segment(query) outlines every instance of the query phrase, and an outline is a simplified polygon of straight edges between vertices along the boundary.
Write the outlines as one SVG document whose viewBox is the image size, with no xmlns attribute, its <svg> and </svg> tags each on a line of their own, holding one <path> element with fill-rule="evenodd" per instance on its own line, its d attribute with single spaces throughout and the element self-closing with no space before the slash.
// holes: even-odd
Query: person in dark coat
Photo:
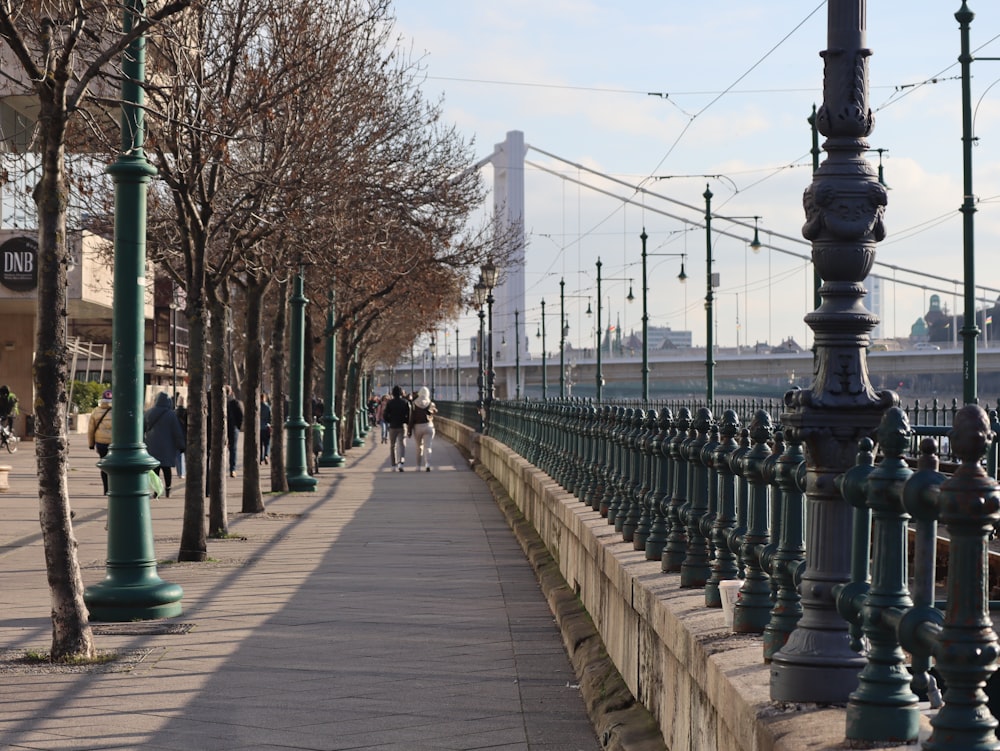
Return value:
<svg viewBox="0 0 1000 751">
<path fill-rule="evenodd" d="M 234 394 L 230 386 L 224 386 L 226 398 L 226 422 L 228 449 L 229 471 L 230 477 L 236 477 L 238 437 L 243 425 L 243 409 L 241 404 Z"/>
<path fill-rule="evenodd" d="M 259 417 L 260 435 L 260 464 L 268 464 L 269 458 L 272 427 L 271 422 L 272 418 L 271 407 L 265 394 L 261 392 L 260 399 Z"/>
<path fill-rule="evenodd" d="M 146 412 L 144 418 L 144 438 L 148 453 L 160 463 L 157 473 L 162 473 L 164 484 L 164 496 L 169 497 L 171 488 L 172 472 L 178 452 L 184 450 L 186 445 L 184 433 L 169 396 L 165 391 L 157 395 L 153 407 Z"/>
<path fill-rule="evenodd" d="M 393 470 L 403 471 L 405 460 L 405 445 L 404 440 L 407 435 L 410 415 L 410 402 L 404 397 L 402 388 L 397 385 L 392 390 L 393 397 L 386 405 L 383 411 L 383 418 L 388 425 L 388 434 L 390 446 L 390 461 Z"/>
</svg>

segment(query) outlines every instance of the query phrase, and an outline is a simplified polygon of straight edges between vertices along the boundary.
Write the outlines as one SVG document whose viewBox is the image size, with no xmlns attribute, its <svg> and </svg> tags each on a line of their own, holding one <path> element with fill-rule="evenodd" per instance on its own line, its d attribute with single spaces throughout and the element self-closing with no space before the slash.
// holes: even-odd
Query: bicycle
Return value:
<svg viewBox="0 0 1000 751">
<path fill-rule="evenodd" d="M 4 418 L 0 420 L 0 448 L 5 447 L 10 454 L 16 452 L 19 439 L 14 432 L 11 424 L 9 418 Z"/>
</svg>

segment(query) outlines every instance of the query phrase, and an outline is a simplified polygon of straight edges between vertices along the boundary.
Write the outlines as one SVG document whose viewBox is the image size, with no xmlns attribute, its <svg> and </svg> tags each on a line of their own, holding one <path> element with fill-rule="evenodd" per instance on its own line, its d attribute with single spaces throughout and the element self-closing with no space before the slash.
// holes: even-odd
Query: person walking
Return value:
<svg viewBox="0 0 1000 751">
<path fill-rule="evenodd" d="M 229 385 L 225 385 L 224 390 L 226 398 L 226 422 L 228 453 L 229 473 L 230 477 L 236 477 L 238 439 L 243 423 L 243 410 L 242 406 Z"/>
<path fill-rule="evenodd" d="M 97 406 L 91 414 L 88 424 L 88 445 L 91 450 L 95 449 L 102 460 L 107 455 L 112 438 L 112 390 L 105 390 L 102 395 Z M 104 496 L 108 495 L 108 475 L 101 469 L 101 476 Z"/>
<path fill-rule="evenodd" d="M 148 453 L 161 464 L 156 471 L 159 475 L 162 471 L 165 497 L 169 497 L 172 483 L 172 472 L 178 452 L 184 450 L 186 444 L 182 428 L 169 396 L 166 392 L 160 392 L 154 402 L 154 406 L 144 414 L 144 439 Z"/>
<path fill-rule="evenodd" d="M 379 401 L 378 405 L 375 410 L 375 422 L 379 425 L 381 432 L 381 443 L 384 444 L 388 442 L 388 426 L 384 416 L 384 410 L 390 399 L 389 394 L 384 394 Z"/>
<path fill-rule="evenodd" d="M 5 384 L 0 386 L 0 427 L 6 426 L 12 430 L 14 426 L 14 418 L 19 414 L 18 404 L 18 400 L 15 394 L 11 392 L 8 386 Z"/>
<path fill-rule="evenodd" d="M 259 413 L 260 417 L 260 458 L 259 463 L 263 465 L 269 463 L 269 453 L 272 427 L 271 426 L 272 412 L 266 394 L 261 393 Z"/>
<path fill-rule="evenodd" d="M 390 461 L 393 470 L 404 471 L 405 455 L 405 445 L 404 440 L 407 436 L 411 404 L 404 396 L 402 388 L 396 384 L 392 391 L 393 398 L 386 405 L 383 411 L 383 416 L 388 426 L 388 435 L 390 447 Z"/>
<path fill-rule="evenodd" d="M 175 412 L 181 427 L 182 432 L 185 438 L 186 445 L 187 423 L 187 409 L 179 397 L 175 397 Z M 178 450 L 176 458 L 176 474 L 178 478 L 184 478 L 184 471 L 185 447 Z"/>
<path fill-rule="evenodd" d="M 415 439 L 417 458 L 417 472 L 422 468 L 427 472 L 431 472 L 430 461 L 434 432 L 433 417 L 437 413 L 437 409 L 430 397 L 430 393 L 427 387 L 422 387 L 418 390 L 417 395 L 412 404 L 408 424 L 410 433 Z"/>
<path fill-rule="evenodd" d="M 315 416 L 309 427 L 308 432 L 309 440 L 308 440 L 311 456 L 311 461 L 310 474 L 315 475 L 319 473 L 319 458 L 323 451 L 323 445 L 325 429 Z"/>
</svg>

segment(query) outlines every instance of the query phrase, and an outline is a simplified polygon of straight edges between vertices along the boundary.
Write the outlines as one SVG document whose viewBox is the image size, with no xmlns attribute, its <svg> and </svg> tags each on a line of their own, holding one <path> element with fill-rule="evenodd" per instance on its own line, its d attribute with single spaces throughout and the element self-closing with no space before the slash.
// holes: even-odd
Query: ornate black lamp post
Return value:
<svg viewBox="0 0 1000 751">
<path fill-rule="evenodd" d="M 519 321 L 519 311 L 515 309 L 514 313 L 515 321 L 514 333 L 515 343 L 515 398 L 519 400 L 521 395 L 520 366 L 520 344 Z"/>
<path fill-rule="evenodd" d="M 560 278 L 560 328 L 559 351 L 559 399 L 565 399 L 565 366 L 564 362 L 565 354 L 565 341 L 567 333 L 567 327 L 565 321 L 565 283 L 564 278 Z"/>
<path fill-rule="evenodd" d="M 435 337 L 432 331 L 428 348 L 430 353 L 431 368 L 430 369 L 430 389 L 431 399 L 433 400 L 435 392 L 435 359 L 437 346 Z"/>
<path fill-rule="evenodd" d="M 414 375 L 415 361 L 414 348 L 411 342 L 410 363 L 410 391 L 412 394 L 415 389 L 415 373 Z"/>
<path fill-rule="evenodd" d="M 565 295 L 565 281 L 561 277 L 560 284 L 560 319 L 561 323 L 560 336 L 560 380 L 559 395 L 561 400 L 566 397 L 565 345 L 569 332 L 569 326 L 565 316 L 565 301 L 567 298 L 582 298 L 586 297 L 588 300 L 588 307 L 585 313 L 589 316 L 592 315 L 588 296 L 580 295 Z"/>
<path fill-rule="evenodd" d="M 978 337 L 981 332 L 976 321 L 974 233 L 974 215 L 976 211 L 976 198 L 973 192 L 972 149 L 976 139 L 972 131 L 971 87 L 970 85 L 972 60 L 1000 60 L 994 57 L 973 57 L 970 46 L 970 26 L 975 14 L 968 8 L 967 1 L 963 0 L 960 10 L 954 14 L 960 26 L 961 51 L 960 56 L 962 84 L 963 141 L 963 203 L 960 209 L 963 217 L 964 303 L 964 319 L 961 334 L 963 341 L 963 397 L 965 405 L 978 403 L 977 364 Z"/>
<path fill-rule="evenodd" d="M 822 280 L 820 308 L 804 318 L 814 332 L 816 361 L 811 388 L 785 394 L 788 412 L 781 417 L 787 438 L 804 443 L 807 469 L 807 534 L 810 549 L 801 584 L 803 615 L 785 645 L 772 657 L 771 698 L 778 701 L 841 703 L 855 688 L 866 658 L 851 650 L 847 623 L 837 613 L 833 589 L 850 580 L 850 552 L 844 541 L 851 538 L 853 510 L 837 490 L 833 479 L 854 465 L 859 439 L 872 435 L 885 409 L 899 401 L 893 392 L 876 392 L 869 379 L 866 352 L 877 317 L 863 308 L 864 282 L 875 259 L 875 245 L 885 237 L 883 217 L 888 195 L 864 156 L 875 121 L 869 107 L 865 4 L 852 0 L 830 0 L 828 7 L 828 49 L 824 54 L 824 102 L 817 115 L 817 128 L 827 139 L 823 146 L 827 156 L 803 197 L 806 219 L 802 234 L 813 243 L 812 257 Z"/>
<path fill-rule="evenodd" d="M 649 395 L 648 331 L 648 309 L 647 298 L 648 294 L 647 273 L 647 256 L 681 256 L 681 268 L 677 278 L 682 283 L 686 282 L 687 276 L 685 272 L 684 264 L 686 257 L 686 253 L 647 253 L 647 235 L 644 226 L 640 237 L 641 241 L 642 279 L 642 400 L 648 403 Z"/>
<path fill-rule="evenodd" d="M 486 385 L 485 398 L 487 411 L 493 400 L 495 395 L 494 351 L 493 340 L 493 325 L 492 314 L 494 301 L 493 290 L 497 283 L 498 277 L 498 269 L 489 259 L 481 268 L 481 280 L 486 288 L 487 321 L 488 339 L 486 356 L 487 354 Z"/>
<path fill-rule="evenodd" d="M 713 271 L 711 224 L 712 219 L 711 202 L 713 195 L 707 184 L 703 195 L 705 202 L 706 252 L 706 295 L 705 299 L 706 319 L 706 398 L 708 406 L 714 403 L 715 388 L 714 371 L 715 367 L 714 354 L 714 288 L 719 285 L 717 278 Z M 754 219 L 754 237 L 749 246 L 756 252 L 762 247 L 759 240 L 758 225 L 759 216 L 746 216 L 744 217 L 720 217 L 727 219 Z"/>
<path fill-rule="evenodd" d="M 604 379 L 602 369 L 602 328 L 601 305 L 602 301 L 601 286 L 602 279 L 601 274 L 602 263 L 599 257 L 596 262 L 597 274 L 597 296 L 596 319 L 595 329 L 596 329 L 596 400 L 599 404 L 602 398 Z"/>
<path fill-rule="evenodd" d="M 601 322 L 602 279 L 601 272 L 602 263 L 599 258 L 596 263 L 597 271 L 597 299 L 596 342 L 597 346 L 596 353 L 596 401 L 601 401 L 604 382 L 602 367 L 602 343 L 603 333 Z M 625 281 L 632 282 L 633 278 L 603 278 L 603 281 Z M 631 302 L 635 300 L 631 285 L 626 299 Z"/>
<path fill-rule="evenodd" d="M 480 416 L 480 425 L 479 432 L 483 432 L 485 425 L 485 380 L 484 376 L 485 364 L 485 354 L 484 350 L 485 338 L 485 314 L 484 307 L 487 295 L 487 289 L 481 277 L 473 289 L 473 303 L 478 312 L 479 322 L 478 357 L 478 373 L 477 380 L 478 394 L 477 405 Z"/>
<path fill-rule="evenodd" d="M 546 340 L 545 313 L 545 302 L 543 298 L 541 301 L 541 325 L 539 335 L 541 339 L 542 353 L 542 399 L 547 400 L 547 363 Z"/>
</svg>

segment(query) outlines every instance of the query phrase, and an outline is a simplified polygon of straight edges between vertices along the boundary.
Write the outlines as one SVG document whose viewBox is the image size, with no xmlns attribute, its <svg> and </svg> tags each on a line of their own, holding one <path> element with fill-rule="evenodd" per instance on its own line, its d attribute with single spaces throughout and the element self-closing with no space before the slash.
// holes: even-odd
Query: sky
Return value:
<svg viewBox="0 0 1000 751">
<path fill-rule="evenodd" d="M 813 339 L 802 317 L 813 308 L 810 247 L 802 238 L 802 193 L 812 180 L 811 133 L 807 118 L 822 101 L 822 50 L 826 49 L 827 5 L 816 0 L 753 2 L 680 3 L 676 0 L 504 0 L 396 0 L 397 33 L 425 67 L 424 96 L 441 100 L 444 118 L 472 143 L 476 159 L 489 155 L 509 130 L 522 130 L 528 147 L 526 178 L 526 333 L 536 331 L 542 297 L 546 300 L 549 331 L 558 331 L 559 280 L 564 277 L 570 344 L 592 347 L 594 321 L 583 313 L 596 294 L 595 260 L 602 259 L 602 277 L 627 280 L 602 284 L 604 307 L 626 332 L 641 330 L 641 230 L 647 231 L 650 325 L 692 331 L 694 346 L 705 346 L 706 239 L 703 227 L 705 186 L 712 190 L 713 231 L 714 271 L 720 275 L 716 296 L 716 343 L 726 348 L 793 338 L 807 348 Z M 885 215 L 888 237 L 877 246 L 875 273 L 883 277 L 882 334 L 905 338 L 936 292 L 948 310 L 963 310 L 962 135 L 959 26 L 954 16 L 962 2 L 885 0 L 867 4 L 867 44 L 870 49 L 870 105 L 876 117 L 869 158 L 876 169 L 881 158 L 890 200 Z M 983 299 L 997 300 L 1000 288 L 1000 62 L 982 59 L 972 64 L 976 281 Z M 977 57 L 1000 57 L 1000 3 L 972 0 L 971 48 Z M 756 215 L 764 250 L 749 251 L 754 219 L 722 220 Z M 477 324 L 470 315 L 457 324 L 470 335 Z M 683 253 L 688 282 L 677 281 L 681 257 Z M 492 167 L 482 170 L 486 185 L 492 185 Z M 557 334 L 547 341 L 549 351 L 558 351 Z M 636 301 L 626 302 L 630 277 Z"/>
</svg>

